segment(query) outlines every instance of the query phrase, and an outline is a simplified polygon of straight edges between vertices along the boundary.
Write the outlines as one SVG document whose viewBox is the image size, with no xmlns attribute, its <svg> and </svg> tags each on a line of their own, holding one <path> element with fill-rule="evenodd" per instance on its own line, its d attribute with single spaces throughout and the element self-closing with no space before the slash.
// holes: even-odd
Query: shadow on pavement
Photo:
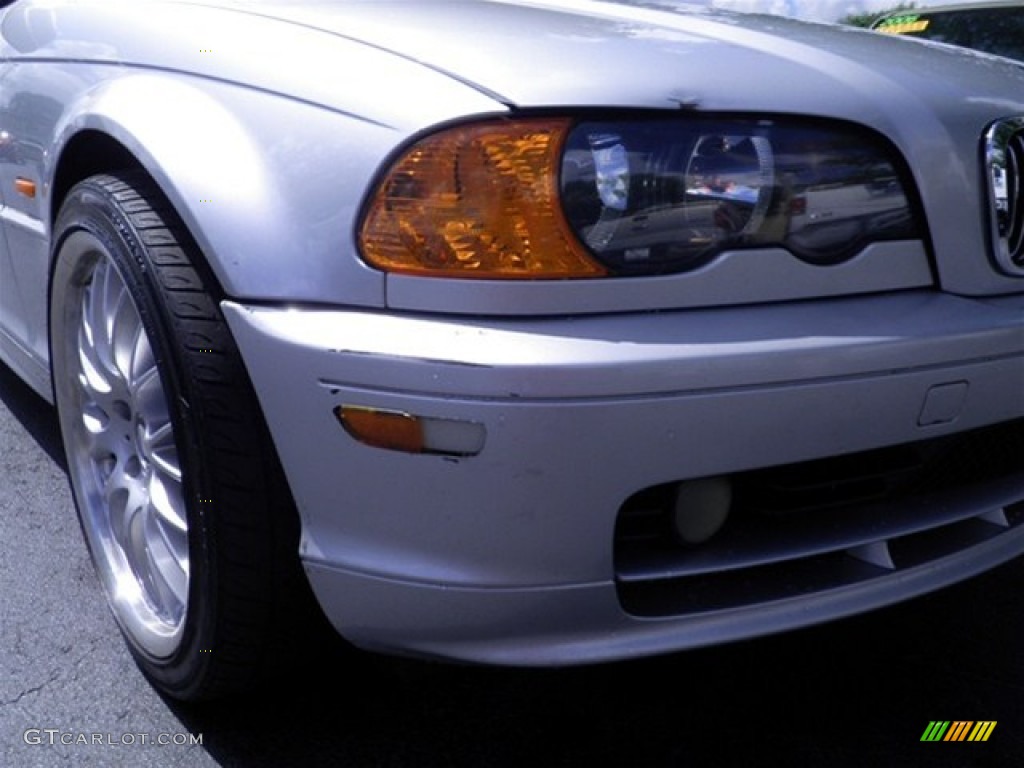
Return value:
<svg viewBox="0 0 1024 768">
<path fill-rule="evenodd" d="M 596 667 L 550 670 L 490 669 L 391 659 L 338 649 L 323 656 L 289 686 L 237 701 L 199 707 L 172 706 L 191 730 L 204 733 L 204 748 L 223 766 L 474 766 L 546 767 L 615 766 L 994 766 L 1018 765 L 1024 750 L 1024 666 L 1020 653 L 1024 616 L 1018 598 L 1022 564 L 1017 562 L 947 591 L 867 616 L 769 638 L 664 657 Z M 922 735 L 931 720 L 993 720 L 998 722 L 988 743 L 921 743 Z"/>
<path fill-rule="evenodd" d="M 66 473 L 67 467 L 57 418 L 56 410 L 46 405 L 45 401 L 6 366 L 0 364 L 0 400 L 51 459 Z"/>
</svg>

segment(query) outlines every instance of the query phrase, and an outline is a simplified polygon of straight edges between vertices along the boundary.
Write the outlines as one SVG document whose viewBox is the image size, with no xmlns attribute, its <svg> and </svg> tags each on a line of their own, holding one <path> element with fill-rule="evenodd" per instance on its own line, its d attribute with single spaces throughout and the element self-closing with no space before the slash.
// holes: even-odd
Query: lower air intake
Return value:
<svg viewBox="0 0 1024 768">
<path fill-rule="evenodd" d="M 1004 535 L 1016 536 L 1024 526 L 1024 419 L 963 434 L 865 453 L 732 475 L 733 498 L 727 522 L 712 536 L 698 545 L 682 541 L 672 526 L 674 485 L 658 486 L 633 495 L 620 510 L 615 539 L 616 580 L 620 604 L 630 614 L 640 616 L 676 616 L 726 610 L 829 591 L 919 568 Z"/>
</svg>

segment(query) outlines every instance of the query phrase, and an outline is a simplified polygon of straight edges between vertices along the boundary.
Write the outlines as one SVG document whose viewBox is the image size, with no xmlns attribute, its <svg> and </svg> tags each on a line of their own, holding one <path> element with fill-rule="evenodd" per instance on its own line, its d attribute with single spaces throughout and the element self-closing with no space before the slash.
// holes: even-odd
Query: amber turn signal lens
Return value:
<svg viewBox="0 0 1024 768">
<path fill-rule="evenodd" d="M 477 422 L 422 416 L 399 411 L 340 404 L 334 410 L 335 415 L 347 433 L 361 443 L 383 449 L 416 454 L 433 454 L 454 457 L 469 457 L 477 455 L 483 450 L 486 440 L 486 430 L 483 424 Z"/>
<path fill-rule="evenodd" d="M 361 228 L 360 243 L 364 260 L 380 270 L 414 275 L 488 279 L 556 279 L 604 276 L 606 270 L 580 245 L 563 217 L 558 195 L 562 147 L 570 126 L 568 119 L 498 120 L 452 128 L 422 139 L 406 151 L 388 171 L 371 202 Z"/>
<path fill-rule="evenodd" d="M 347 432 L 358 441 L 375 447 L 411 453 L 421 453 L 425 451 L 423 431 L 419 420 L 409 414 L 393 411 L 388 411 L 350 406 L 339 406 L 334 412 Z"/>
<path fill-rule="evenodd" d="M 20 176 L 15 179 L 14 186 L 16 191 L 22 195 L 29 198 L 35 198 L 37 190 L 36 183 L 28 179 Z"/>
</svg>

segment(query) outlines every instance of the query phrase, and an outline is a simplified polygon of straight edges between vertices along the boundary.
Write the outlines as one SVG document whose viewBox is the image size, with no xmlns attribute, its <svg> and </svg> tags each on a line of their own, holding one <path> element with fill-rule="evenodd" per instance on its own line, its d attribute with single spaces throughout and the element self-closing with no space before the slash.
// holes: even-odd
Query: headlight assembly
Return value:
<svg viewBox="0 0 1024 768">
<path fill-rule="evenodd" d="M 542 118 L 498 120 L 460 126 L 425 137 L 407 150 L 387 172 L 371 201 L 359 235 L 364 258 L 377 268 L 410 274 L 486 278 L 568 278 L 669 273 L 697 269 L 727 250 L 773 246 L 786 248 L 799 259 L 826 266 L 852 258 L 871 242 L 920 237 L 919 228 L 890 148 L 873 134 L 850 126 L 788 119 L 717 119 L 689 116 L 582 121 Z"/>
</svg>

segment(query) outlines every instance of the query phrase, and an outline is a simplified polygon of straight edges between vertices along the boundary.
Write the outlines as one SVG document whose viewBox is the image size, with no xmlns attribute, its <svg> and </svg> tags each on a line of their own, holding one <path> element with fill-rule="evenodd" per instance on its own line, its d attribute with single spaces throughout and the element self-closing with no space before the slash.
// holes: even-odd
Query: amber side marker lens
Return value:
<svg viewBox="0 0 1024 768">
<path fill-rule="evenodd" d="M 567 119 L 534 118 L 491 121 L 455 127 L 427 137 L 412 145 L 388 171 L 372 200 L 359 234 L 363 259 L 381 270 L 412 275 L 488 279 L 558 279 L 602 276 L 607 272 L 578 242 L 563 215 L 559 198 L 559 174 L 563 145 L 571 123 Z"/>
<path fill-rule="evenodd" d="M 15 190 L 20 194 L 31 199 L 31 198 L 35 198 L 37 190 L 36 183 L 23 177 L 16 177 L 14 184 Z"/>
<path fill-rule="evenodd" d="M 416 417 L 401 412 L 380 410 L 353 406 L 338 406 L 334 412 L 348 434 L 360 442 L 374 447 L 411 453 L 422 453 L 426 451 L 422 425 Z"/>
<path fill-rule="evenodd" d="M 484 448 L 487 438 L 485 424 L 473 421 L 417 415 L 399 411 L 351 405 L 338 405 L 333 411 L 341 425 L 351 437 L 362 444 L 383 449 L 415 454 L 428 454 L 460 458 L 466 458 L 478 455 Z"/>
</svg>

